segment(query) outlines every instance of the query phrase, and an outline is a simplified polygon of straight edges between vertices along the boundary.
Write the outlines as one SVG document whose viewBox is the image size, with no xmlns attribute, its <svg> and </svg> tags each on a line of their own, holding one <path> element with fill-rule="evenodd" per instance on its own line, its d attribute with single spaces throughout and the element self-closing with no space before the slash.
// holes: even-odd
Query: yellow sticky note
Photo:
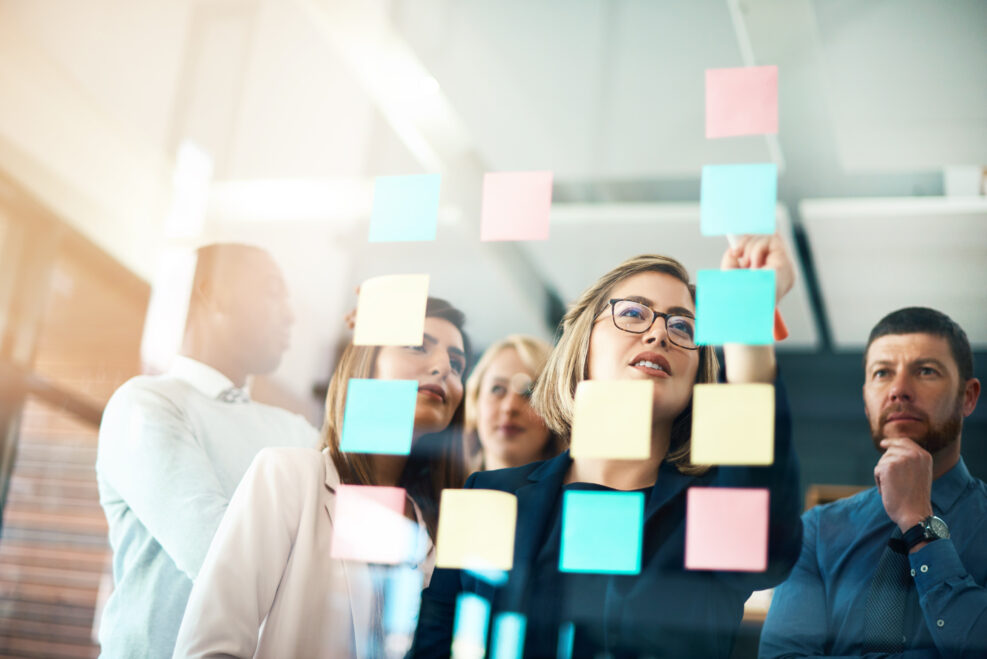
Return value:
<svg viewBox="0 0 987 659">
<path fill-rule="evenodd" d="M 775 406 L 774 386 L 770 384 L 696 384 L 693 391 L 693 401 L 691 447 L 691 463 L 708 465 L 769 465 L 773 463 L 774 453 L 774 428 Z"/>
<path fill-rule="evenodd" d="M 649 380 L 627 380 L 619 381 L 585 380 L 578 384 L 575 399 L 575 406 L 571 440 L 571 456 L 575 458 L 608 459 L 648 459 L 651 453 L 651 431 L 654 384 Z"/>
<path fill-rule="evenodd" d="M 481 570 L 510 570 L 513 564 L 514 540 L 517 515 L 517 499 L 513 494 L 492 490 L 466 489 L 444 489 L 441 495 L 438 530 L 436 544 L 436 567 Z"/>
<path fill-rule="evenodd" d="M 393 346 L 409 346 L 422 344 L 429 283 L 429 276 L 424 274 L 382 276 L 367 280 L 360 287 L 355 322 L 354 345 Z"/>
</svg>

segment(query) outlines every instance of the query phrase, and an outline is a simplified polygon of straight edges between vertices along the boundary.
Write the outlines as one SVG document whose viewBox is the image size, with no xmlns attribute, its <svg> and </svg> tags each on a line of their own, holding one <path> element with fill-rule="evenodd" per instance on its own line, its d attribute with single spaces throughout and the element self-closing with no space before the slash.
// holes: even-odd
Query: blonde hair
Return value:
<svg viewBox="0 0 987 659">
<path fill-rule="evenodd" d="M 552 349 L 551 345 L 540 339 L 525 335 L 511 334 L 488 347 L 479 360 L 466 383 L 465 402 L 464 444 L 467 463 L 471 470 L 479 471 L 485 468 L 482 450 L 477 429 L 478 405 L 480 386 L 485 375 L 495 358 L 503 351 L 509 349 L 515 350 L 524 366 L 532 372 L 536 381 L 544 368 Z M 561 438 L 553 431 L 549 430 L 549 435 L 542 453 L 543 458 L 553 457 L 563 450 Z"/>
<path fill-rule="evenodd" d="M 578 301 L 568 310 L 561 323 L 562 334 L 536 384 L 532 398 L 533 405 L 551 429 L 562 437 L 567 446 L 570 440 L 576 387 L 586 376 L 590 337 L 595 320 L 607 307 L 612 290 L 620 282 L 630 276 L 645 272 L 656 272 L 672 276 L 686 285 L 694 303 L 696 287 L 690 283 L 688 271 L 675 259 L 659 255 L 642 255 L 627 260 L 604 275 L 581 295 Z M 694 465 L 689 462 L 692 404 L 691 399 L 686 408 L 675 419 L 672 426 L 669 450 L 665 460 L 677 467 L 680 472 L 691 475 L 698 475 L 706 472 L 710 467 L 702 465 Z M 719 363 L 712 346 L 700 346 L 696 383 L 717 382 L 719 373 Z"/>
<path fill-rule="evenodd" d="M 435 540 L 437 529 L 438 507 L 442 488 L 462 488 L 467 474 L 461 435 L 465 407 L 460 403 L 446 429 L 419 438 L 413 446 L 399 484 L 419 506 L 430 536 Z M 371 378 L 380 348 L 375 346 L 358 346 L 350 344 L 346 347 L 331 377 L 327 393 L 325 419 L 321 433 L 323 449 L 326 447 L 343 484 L 379 485 L 370 454 L 343 452 L 340 447 L 348 383 L 350 379 Z M 441 318 L 452 323 L 462 335 L 467 361 L 466 368 L 470 358 L 470 345 L 467 335 L 463 332 L 464 314 L 444 300 L 429 297 L 425 316 Z"/>
</svg>

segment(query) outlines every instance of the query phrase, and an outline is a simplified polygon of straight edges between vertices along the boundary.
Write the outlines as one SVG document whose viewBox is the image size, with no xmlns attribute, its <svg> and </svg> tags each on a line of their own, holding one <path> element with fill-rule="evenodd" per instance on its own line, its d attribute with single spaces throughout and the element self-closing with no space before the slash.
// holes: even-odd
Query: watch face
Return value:
<svg viewBox="0 0 987 659">
<path fill-rule="evenodd" d="M 945 539 L 950 537 L 948 527 L 944 521 L 937 517 L 934 516 L 928 519 L 925 533 L 926 537 L 931 537 Z"/>
</svg>

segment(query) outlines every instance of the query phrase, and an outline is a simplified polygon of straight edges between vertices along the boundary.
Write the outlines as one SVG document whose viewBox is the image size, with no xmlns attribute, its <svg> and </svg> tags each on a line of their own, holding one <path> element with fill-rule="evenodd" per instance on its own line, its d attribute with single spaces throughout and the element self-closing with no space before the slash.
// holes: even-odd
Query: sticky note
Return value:
<svg viewBox="0 0 987 659">
<path fill-rule="evenodd" d="M 412 241 L 429 241 L 435 239 L 439 204 L 439 196 L 441 176 L 436 174 L 401 176 L 384 176 L 375 178 L 372 210 L 369 233 L 369 242 Z"/>
<path fill-rule="evenodd" d="M 361 283 L 357 306 L 353 345 L 396 346 L 422 345 L 423 339 L 429 280 L 428 274 L 383 275 Z"/>
<path fill-rule="evenodd" d="M 513 565 L 514 539 L 517 514 L 517 498 L 512 494 L 500 491 L 473 489 L 444 489 L 441 495 L 436 546 L 436 566 L 442 568 L 455 568 L 473 570 L 510 570 Z"/>
<path fill-rule="evenodd" d="M 777 165 L 773 163 L 755 163 L 751 164 L 710 165 L 703 166 L 701 186 L 701 232 L 703 236 L 755 234 L 771 234 L 775 232 L 776 223 L 777 181 Z"/>
<path fill-rule="evenodd" d="M 544 240 L 549 239 L 549 224 L 552 190 L 553 174 L 549 171 L 534 171 L 530 172 L 514 172 L 488 173 L 484 175 L 481 217 L 481 241 L 511 241 Z"/>
<path fill-rule="evenodd" d="M 747 135 L 778 134 L 778 98 L 777 94 L 778 72 L 777 66 L 712 69 L 706 70 L 706 138 L 716 138 Z"/>
<path fill-rule="evenodd" d="M 640 573 L 643 526 L 644 496 L 641 492 L 566 491 L 564 495 L 561 545 L 559 569 L 564 572 L 581 572 L 627 574 Z"/>
<path fill-rule="evenodd" d="M 462 593 L 457 597 L 451 656 L 455 659 L 482 659 L 486 653 L 487 631 L 491 607 L 489 602 L 484 598 L 471 593 Z"/>
<path fill-rule="evenodd" d="M 523 614 L 511 612 L 497 614 L 494 620 L 491 639 L 492 650 L 491 655 L 493 659 L 521 659 L 523 652 L 524 640 L 526 629 L 526 618 Z"/>
<path fill-rule="evenodd" d="M 340 447 L 342 451 L 349 452 L 406 455 L 410 453 L 419 383 L 415 380 L 394 380 L 350 379 L 348 383 Z"/>
<path fill-rule="evenodd" d="M 696 328 L 696 340 L 698 344 L 713 345 L 732 343 L 755 345 L 767 345 L 773 343 L 775 299 L 775 275 L 773 270 L 736 270 L 700 270 L 697 277 Z"/>
<path fill-rule="evenodd" d="M 651 380 L 623 380 L 617 381 L 585 380 L 578 383 L 574 404 L 574 414 L 571 438 L 571 456 L 576 458 L 623 459 L 646 459 L 650 457 L 651 441 L 651 425 L 654 385 Z"/>
<path fill-rule="evenodd" d="M 420 570 L 409 566 L 402 566 L 388 570 L 386 577 L 383 617 L 384 628 L 387 634 L 397 634 L 410 638 L 416 627 L 420 605 L 423 576 Z"/>
<path fill-rule="evenodd" d="M 695 464 L 712 465 L 769 465 L 773 463 L 774 451 L 774 419 L 775 405 L 774 386 L 770 384 L 695 384 L 693 390 L 693 400 L 690 462 Z"/>
<path fill-rule="evenodd" d="M 404 488 L 392 487 L 353 485 L 339 485 L 336 490 L 333 508 L 333 535 L 330 555 L 334 558 L 371 563 L 394 565 L 410 560 L 414 553 L 417 536 L 417 525 L 404 515 L 406 494 Z"/>
<path fill-rule="evenodd" d="M 687 509 L 685 551 L 685 568 L 692 570 L 715 570 L 761 572 L 767 568 L 768 523 L 769 517 L 769 491 L 762 488 L 706 488 L 692 487 L 687 492 Z"/>
</svg>

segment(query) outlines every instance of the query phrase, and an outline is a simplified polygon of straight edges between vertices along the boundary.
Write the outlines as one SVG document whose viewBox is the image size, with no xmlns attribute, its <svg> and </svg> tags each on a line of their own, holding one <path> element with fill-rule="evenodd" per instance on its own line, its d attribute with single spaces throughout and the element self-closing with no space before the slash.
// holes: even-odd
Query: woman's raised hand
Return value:
<svg viewBox="0 0 987 659">
<path fill-rule="evenodd" d="M 776 290 L 776 301 L 780 301 L 793 287 L 795 279 L 795 270 L 794 263 L 782 239 L 777 233 L 771 235 L 748 235 L 738 236 L 726 250 L 721 260 L 721 270 L 738 269 L 757 269 L 768 268 L 775 270 Z"/>
</svg>

